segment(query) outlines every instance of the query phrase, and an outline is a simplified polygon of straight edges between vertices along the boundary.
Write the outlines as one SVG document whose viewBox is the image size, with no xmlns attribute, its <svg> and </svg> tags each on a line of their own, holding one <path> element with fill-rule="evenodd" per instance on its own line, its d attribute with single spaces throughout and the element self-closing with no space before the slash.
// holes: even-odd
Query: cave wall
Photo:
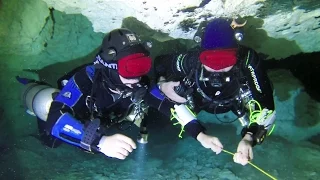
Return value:
<svg viewBox="0 0 320 180">
<path fill-rule="evenodd" d="M 192 39 L 198 28 L 201 23 L 217 17 L 240 18 L 248 20 L 248 24 L 245 28 L 245 32 L 250 39 L 246 40 L 245 44 L 266 55 L 270 58 L 280 59 L 303 52 L 311 52 L 320 51 L 320 38 L 320 19 L 320 5 L 318 0 L 291 1 L 263 0 L 170 0 L 157 1 L 135 0 L 108 0 L 104 1 L 98 0 L 87 1 L 83 0 L 43 0 L 51 7 L 69 14 L 82 14 L 88 18 L 92 23 L 93 28 L 95 32 L 107 32 L 122 25 L 122 20 L 128 17 L 133 17 L 146 24 L 152 29 L 166 33 L 171 37 L 175 38 Z"/>
<path fill-rule="evenodd" d="M 22 1 L 18 0 L 2 0 L 0 8 L 0 51 L 1 53 L 23 55 L 28 55 L 37 54 L 44 50 L 46 43 L 52 36 L 53 31 L 52 26 L 54 22 L 51 17 L 51 12 L 45 2 L 37 0 L 26 0 Z"/>
</svg>

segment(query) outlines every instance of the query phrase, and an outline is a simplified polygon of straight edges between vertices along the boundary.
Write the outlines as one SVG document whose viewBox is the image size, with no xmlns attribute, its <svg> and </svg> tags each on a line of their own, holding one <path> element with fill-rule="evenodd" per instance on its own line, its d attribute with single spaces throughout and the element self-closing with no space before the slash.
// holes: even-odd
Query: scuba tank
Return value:
<svg viewBox="0 0 320 180">
<path fill-rule="evenodd" d="M 27 113 L 31 115 L 36 116 L 40 119 L 44 121 L 46 121 L 48 116 L 49 110 L 54 97 L 61 91 L 48 85 L 41 84 L 34 82 L 32 82 L 25 85 L 23 91 L 22 89 L 22 93 L 21 98 L 24 105 L 27 110 Z"/>
</svg>

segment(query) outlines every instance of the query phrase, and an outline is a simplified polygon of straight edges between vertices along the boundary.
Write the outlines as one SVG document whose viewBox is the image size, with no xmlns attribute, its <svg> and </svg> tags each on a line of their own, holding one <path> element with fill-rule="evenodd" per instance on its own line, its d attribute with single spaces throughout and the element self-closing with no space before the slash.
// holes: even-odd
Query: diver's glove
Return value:
<svg viewBox="0 0 320 180">
<path fill-rule="evenodd" d="M 97 146 L 99 149 L 99 151 L 109 157 L 111 157 L 123 160 L 124 159 L 134 150 L 132 149 L 136 149 L 136 145 L 134 141 L 130 138 L 121 134 L 113 134 L 115 135 L 107 136 L 102 136 Z"/>
</svg>

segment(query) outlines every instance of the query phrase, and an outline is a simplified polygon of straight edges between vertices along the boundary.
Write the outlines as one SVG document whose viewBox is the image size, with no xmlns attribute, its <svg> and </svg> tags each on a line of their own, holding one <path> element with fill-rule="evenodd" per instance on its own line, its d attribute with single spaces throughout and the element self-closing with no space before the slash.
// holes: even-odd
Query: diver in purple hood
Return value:
<svg viewBox="0 0 320 180">
<path fill-rule="evenodd" d="M 253 49 L 238 44 L 243 38 L 243 34 L 241 30 L 242 25 L 227 19 L 214 19 L 208 23 L 201 33 L 202 34 L 194 39 L 201 44 L 200 48 L 183 53 L 173 54 L 158 56 L 155 60 L 155 70 L 159 88 L 166 97 L 173 101 L 184 105 L 197 114 L 202 110 L 215 114 L 225 113 L 231 111 L 235 114 L 243 127 L 241 134 L 242 138 L 239 143 L 234 158 L 234 162 L 245 165 L 253 158 L 253 147 L 263 142 L 266 136 L 270 135 L 274 127 L 274 123 L 276 116 L 273 94 L 273 89 L 267 74 L 262 67 L 261 59 Z M 192 136 L 202 142 L 210 142 L 215 144 L 217 148 L 222 148 L 218 138 L 206 135 L 203 129 L 198 129 L 193 131 Z M 222 152 L 210 148 L 216 152 Z"/>
</svg>

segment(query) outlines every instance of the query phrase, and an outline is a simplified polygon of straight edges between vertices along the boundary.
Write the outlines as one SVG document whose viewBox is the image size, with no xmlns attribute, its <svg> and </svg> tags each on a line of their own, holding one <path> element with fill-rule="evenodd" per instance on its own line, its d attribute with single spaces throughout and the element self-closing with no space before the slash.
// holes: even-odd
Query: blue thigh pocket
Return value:
<svg viewBox="0 0 320 180">
<path fill-rule="evenodd" d="M 55 99 L 55 100 L 65 104 L 69 106 L 69 107 L 73 107 L 79 100 L 83 94 L 80 90 L 75 81 L 73 76 L 68 82 L 65 87 L 61 90 L 59 94 Z"/>
</svg>

